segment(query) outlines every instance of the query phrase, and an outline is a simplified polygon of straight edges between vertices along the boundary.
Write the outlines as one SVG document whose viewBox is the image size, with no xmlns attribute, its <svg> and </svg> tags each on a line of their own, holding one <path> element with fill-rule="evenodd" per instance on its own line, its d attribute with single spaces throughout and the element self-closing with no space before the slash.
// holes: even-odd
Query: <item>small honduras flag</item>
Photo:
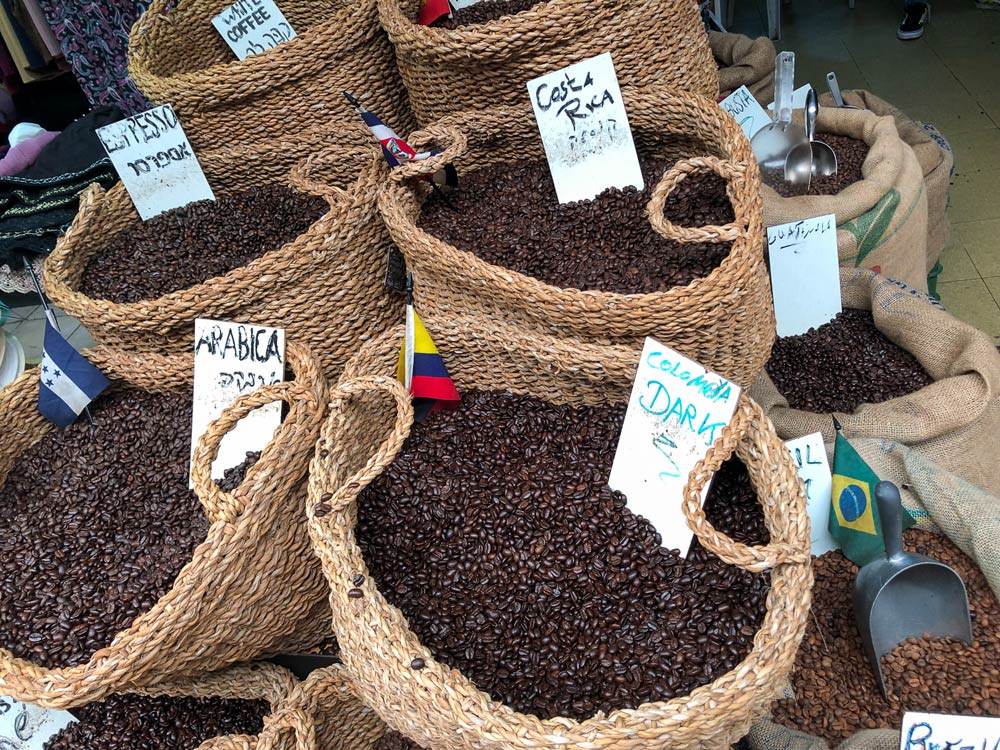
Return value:
<svg viewBox="0 0 1000 750">
<path fill-rule="evenodd" d="M 47 318 L 44 332 L 43 357 L 39 369 L 40 383 L 38 409 L 40 413 L 59 427 L 63 428 L 73 423 L 90 403 L 108 386 L 109 382 L 99 370 L 69 344 Z"/>
<path fill-rule="evenodd" d="M 456 408 L 460 401 L 460 397 L 437 349 L 425 327 L 413 308 L 412 279 L 410 275 L 407 285 L 406 332 L 397 367 L 397 376 L 413 397 L 414 416 L 415 422 L 421 422 L 432 411 Z"/>
<path fill-rule="evenodd" d="M 874 487 L 881 480 L 842 435 L 839 424 L 834 418 L 834 425 L 836 430 L 829 529 L 847 557 L 860 567 L 884 553 L 884 547 L 881 525 L 877 508 L 873 500 Z M 913 526 L 916 521 L 903 509 L 903 529 Z"/>
</svg>

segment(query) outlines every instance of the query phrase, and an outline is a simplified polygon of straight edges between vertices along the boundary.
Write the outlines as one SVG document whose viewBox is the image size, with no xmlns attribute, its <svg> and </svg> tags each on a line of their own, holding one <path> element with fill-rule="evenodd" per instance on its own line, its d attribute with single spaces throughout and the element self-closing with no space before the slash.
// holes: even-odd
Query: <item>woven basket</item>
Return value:
<svg viewBox="0 0 1000 750">
<path fill-rule="evenodd" d="M 379 208 L 396 245 L 401 249 L 414 276 L 418 310 L 427 315 L 479 315 L 537 332 L 582 340 L 639 345 L 647 334 L 744 387 L 750 384 L 767 361 L 775 333 L 770 284 L 765 265 L 759 170 L 740 127 L 714 102 L 687 94 L 659 90 L 626 95 L 626 104 L 638 151 L 680 161 L 665 172 L 648 205 L 648 219 L 659 235 L 686 243 L 731 241 L 731 253 L 712 273 L 685 286 L 648 294 L 621 294 L 559 288 L 483 260 L 420 229 L 417 224 L 427 192 L 425 185 L 407 178 L 453 159 L 460 172 L 517 159 L 545 159 L 531 107 L 456 115 L 414 135 L 413 140 L 423 146 L 435 143 L 447 147 L 444 153 L 423 162 L 406 164 L 392 171 L 389 184 L 379 195 Z M 669 194 L 688 174 L 712 170 L 725 178 L 736 221 L 728 226 L 676 227 L 662 215 Z"/>
<path fill-rule="evenodd" d="M 319 124 L 355 127 L 359 118 L 340 93 L 348 89 L 388 125 L 404 133 L 412 123 L 408 99 L 395 65 L 392 46 L 379 25 L 375 0 L 363 0 L 357 3 L 334 3 L 327 0 L 281 0 L 279 7 L 297 33 L 297 38 L 240 62 L 210 21 L 232 2 L 225 0 L 154 0 L 133 28 L 129 40 L 129 73 L 141 92 L 156 104 L 172 104 L 188 137 L 197 151 L 217 148 L 220 141 L 260 146 L 274 139 L 292 137 Z"/>
<path fill-rule="evenodd" d="M 122 690 L 155 684 L 170 678 L 218 669 L 233 663 L 317 642 L 329 631 L 329 614 L 323 598 L 325 588 L 304 530 L 305 473 L 329 394 L 317 360 L 305 349 L 289 341 L 286 350 L 287 366 L 295 379 L 242 396 L 207 429 L 195 451 L 192 470 L 196 492 L 211 523 L 206 537 L 177 577 L 170 591 L 83 665 L 48 670 L 0 648 L 0 694 L 49 707 L 62 708 L 85 704 Z M 209 475 L 222 438 L 252 409 L 274 401 L 287 403 L 289 411 L 267 447 L 235 492 L 222 492 Z M 113 382 L 153 392 L 191 392 L 194 355 L 131 355 L 102 347 L 89 350 L 87 356 Z M 54 427 L 39 414 L 37 406 L 39 382 L 37 371 L 30 371 L 0 391 L 0 411 L 6 434 L 0 452 L 0 481 L 4 481 L 16 458 Z"/>
<path fill-rule="evenodd" d="M 402 613 L 387 602 L 372 580 L 354 536 L 357 495 L 393 460 L 412 428 L 411 401 L 393 374 L 403 327 L 398 327 L 365 346 L 348 365 L 334 396 L 331 414 L 310 469 L 309 530 L 330 585 L 334 627 L 343 660 L 362 699 L 390 725 L 429 749 L 451 750 L 668 747 L 677 750 L 721 748 L 741 736 L 783 688 L 805 628 L 812 580 L 809 551 L 809 526 L 802 485 L 790 455 L 759 407 L 743 396 L 732 421 L 691 474 L 682 505 L 689 524 L 703 546 L 725 562 L 755 571 L 772 570 L 767 612 L 750 654 L 733 671 L 679 699 L 598 715 L 581 722 L 565 718 L 546 720 L 516 712 L 479 691 L 467 677 L 435 660 L 410 629 Z M 428 320 L 424 321 L 459 389 L 507 389 L 520 394 L 533 394 L 559 404 L 621 403 L 628 399 L 638 357 L 635 352 L 524 336 L 471 319 Z M 752 548 L 735 542 L 710 526 L 700 506 L 701 490 L 734 450 L 746 465 L 764 511 L 772 543 Z M 348 597 L 358 575 L 364 575 L 361 598 Z M 414 657 L 424 659 L 425 667 L 417 671 L 410 666 Z"/>
<path fill-rule="evenodd" d="M 232 735 L 211 739 L 199 746 L 198 750 L 332 750 L 370 750 L 388 729 L 372 710 L 363 705 L 356 695 L 346 671 L 339 664 L 313 672 L 303 681 L 276 695 L 273 701 L 270 696 L 265 696 L 271 703 L 272 713 L 265 718 L 264 729 L 259 736 Z M 224 697 L 259 697 L 244 688 L 244 695 L 227 695 Z"/>
<path fill-rule="evenodd" d="M 386 179 L 387 167 L 370 146 L 363 149 L 331 148 L 306 160 L 285 181 L 295 189 L 324 197 L 331 209 L 298 238 L 226 274 L 152 300 L 126 303 L 90 298 L 79 289 L 88 261 L 103 249 L 110 235 L 139 226 L 140 220 L 125 189 L 120 184 L 106 192 L 94 185 L 83 194 L 79 213 L 46 262 L 44 285 L 54 304 L 79 319 L 96 342 L 126 350 L 182 352 L 191 349 L 195 318 L 220 319 L 283 327 L 291 339 L 311 346 L 329 377 L 335 377 L 360 342 L 402 318 L 401 300 L 385 292 L 383 281 L 389 237 L 376 211 L 377 186 Z M 236 191 L 236 186 L 217 187 L 217 197 Z M 248 185 L 241 178 L 233 180 L 238 185 Z"/>
<path fill-rule="evenodd" d="M 453 30 L 419 25 L 416 20 L 420 0 L 379 0 L 380 19 L 395 48 L 397 62 L 418 122 L 424 126 L 450 113 L 528 103 L 526 84 L 532 79 L 605 52 L 610 52 L 622 90 L 630 86 L 659 85 L 674 86 L 713 98 L 719 94 L 718 77 L 697 5 L 687 0 L 630 3 L 623 0 L 548 0 L 522 12 L 485 23 L 466 26 Z"/>
</svg>

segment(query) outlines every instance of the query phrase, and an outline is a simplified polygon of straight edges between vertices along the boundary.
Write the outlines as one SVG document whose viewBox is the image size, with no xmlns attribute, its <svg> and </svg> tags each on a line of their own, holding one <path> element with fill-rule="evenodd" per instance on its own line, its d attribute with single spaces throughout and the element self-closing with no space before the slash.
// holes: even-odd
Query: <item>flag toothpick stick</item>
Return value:
<svg viewBox="0 0 1000 750">
<path fill-rule="evenodd" d="M 55 330 L 61 334 L 61 329 L 58 320 L 51 307 L 43 291 L 39 280 L 33 267 L 26 257 L 21 256 L 24 264 L 31 278 L 33 286 L 40 299 L 46 318 Z M 88 407 L 85 407 L 83 411 L 91 428 L 95 428 L 96 424 Z"/>
</svg>

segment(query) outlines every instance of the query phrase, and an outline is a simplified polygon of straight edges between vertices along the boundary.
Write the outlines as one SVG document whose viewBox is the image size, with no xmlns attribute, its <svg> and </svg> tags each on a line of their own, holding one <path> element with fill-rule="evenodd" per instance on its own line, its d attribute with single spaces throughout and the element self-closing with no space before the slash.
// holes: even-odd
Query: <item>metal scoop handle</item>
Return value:
<svg viewBox="0 0 1000 750">
<path fill-rule="evenodd" d="M 874 490 L 885 550 L 887 558 L 891 559 L 903 553 L 902 528 L 902 505 L 899 491 L 894 483 L 886 481 L 879 481 Z"/>
<path fill-rule="evenodd" d="M 805 113 L 806 128 L 808 140 L 812 143 L 815 139 L 816 120 L 818 112 L 818 100 L 816 92 L 814 88 L 809 88 L 807 93 Z"/>
<path fill-rule="evenodd" d="M 792 115 L 792 97 L 794 85 L 795 53 L 788 51 L 783 51 L 777 55 L 775 65 L 775 107 L 776 121 L 783 125 L 790 124 Z"/>
<path fill-rule="evenodd" d="M 834 100 L 837 108 L 844 108 L 845 104 L 836 74 L 831 71 L 826 76 L 829 89 Z"/>
</svg>

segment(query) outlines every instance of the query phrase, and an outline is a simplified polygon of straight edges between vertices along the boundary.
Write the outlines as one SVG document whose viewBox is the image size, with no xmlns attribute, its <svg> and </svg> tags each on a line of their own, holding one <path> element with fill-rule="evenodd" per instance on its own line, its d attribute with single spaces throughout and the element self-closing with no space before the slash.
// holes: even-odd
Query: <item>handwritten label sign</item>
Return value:
<svg viewBox="0 0 1000 750">
<path fill-rule="evenodd" d="M 813 88 L 811 84 L 805 84 L 792 92 L 792 109 L 804 109 L 806 105 L 808 91 Z M 767 107 L 768 111 L 773 112 L 774 110 L 774 103 L 772 102 Z"/>
<path fill-rule="evenodd" d="M 284 330 L 246 324 L 197 319 L 195 325 L 194 396 L 192 434 L 192 455 L 198 439 L 206 430 L 210 422 L 216 418 L 241 395 L 283 381 L 285 359 Z M 212 478 L 222 478 L 226 469 L 237 466 L 245 460 L 247 452 L 262 450 L 267 445 L 281 421 L 281 402 L 275 402 L 255 409 L 223 438 L 217 458 L 212 467 Z"/>
<path fill-rule="evenodd" d="M 1000 750 L 1000 717 L 964 716 L 913 712 L 906 712 L 903 717 L 900 741 L 900 750 Z"/>
<path fill-rule="evenodd" d="M 818 432 L 797 439 L 786 441 L 785 445 L 792 455 L 797 467 L 799 476 L 804 482 L 807 498 L 807 510 L 811 525 L 811 555 L 818 556 L 840 547 L 828 530 L 829 515 L 832 492 L 832 475 L 828 461 L 822 434 Z"/>
<path fill-rule="evenodd" d="M 629 508 L 649 521 L 660 534 L 664 548 L 679 550 L 685 556 L 693 537 L 681 508 L 683 491 L 691 471 L 731 420 L 740 394 L 740 387 L 648 337 L 645 341 L 608 482 L 610 487 L 625 494 Z M 702 501 L 709 490 L 707 483 L 702 495 Z"/>
<path fill-rule="evenodd" d="M 49 709 L 15 700 L 5 696 L 0 696 L 0 750 L 42 750 L 47 742 L 56 734 L 77 720 L 67 711 Z"/>
<path fill-rule="evenodd" d="M 751 93 L 746 86 L 742 85 L 731 94 L 722 100 L 719 105 L 739 124 L 748 140 L 767 124 L 772 123 L 772 118 Z"/>
<path fill-rule="evenodd" d="M 214 200 L 214 195 L 171 106 L 163 105 L 100 128 L 95 131 L 132 199 L 140 216 L 144 221 L 166 211 L 200 200 Z"/>
<path fill-rule="evenodd" d="M 563 203 L 594 198 L 608 188 L 633 186 L 641 190 L 644 184 L 618 81 L 610 53 L 605 53 L 529 81 L 527 86 L 559 202 Z"/>
<path fill-rule="evenodd" d="M 213 25 L 241 61 L 253 55 L 262 53 L 296 37 L 296 33 L 273 0 L 238 0 L 212 19 Z"/>
<path fill-rule="evenodd" d="M 831 214 L 767 228 L 768 246 L 777 335 L 782 337 L 802 334 L 833 319 L 842 310 L 835 216 Z"/>
</svg>

